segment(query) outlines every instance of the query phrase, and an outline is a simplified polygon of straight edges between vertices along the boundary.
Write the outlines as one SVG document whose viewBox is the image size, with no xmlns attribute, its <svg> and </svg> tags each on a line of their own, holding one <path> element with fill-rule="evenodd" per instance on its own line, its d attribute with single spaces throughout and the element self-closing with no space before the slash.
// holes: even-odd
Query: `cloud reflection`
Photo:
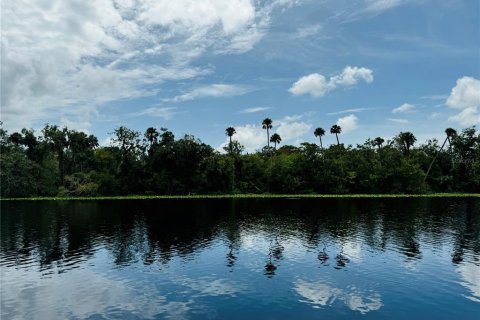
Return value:
<svg viewBox="0 0 480 320">
<path fill-rule="evenodd" d="M 378 293 L 372 293 L 368 295 L 362 295 L 362 293 L 354 288 L 349 292 L 345 292 L 345 290 L 333 287 L 321 282 L 308 282 L 300 279 L 295 282 L 294 290 L 306 300 L 299 300 L 302 302 L 313 304 L 314 306 L 330 306 L 337 300 L 343 301 L 344 304 L 350 309 L 364 314 L 375 310 L 379 310 L 383 305 L 381 297 Z"/>
<path fill-rule="evenodd" d="M 182 301 L 168 301 L 167 297 L 161 294 L 153 284 L 146 282 L 141 284 L 141 293 L 131 282 L 113 279 L 106 275 L 101 274 L 88 269 L 77 269 L 65 274 L 61 277 L 41 277 L 39 273 L 30 272 L 26 273 L 12 268 L 1 275 L 12 280 L 7 282 L 2 282 L 1 298 L 2 304 L 2 310 L 1 317 L 7 319 L 64 319 L 77 318 L 81 319 L 88 318 L 137 318 L 151 319 L 161 315 L 165 318 L 180 319 L 187 318 L 194 300 Z M 21 276 L 25 282 L 16 282 Z M 71 286 L 64 284 L 71 283 Z"/>
<path fill-rule="evenodd" d="M 225 279 L 210 277 L 204 277 L 199 279 L 183 278 L 173 282 L 175 282 L 180 285 L 188 287 L 192 290 L 198 292 L 195 296 L 220 296 L 224 295 L 229 296 L 235 296 L 236 294 L 245 290 L 245 286 Z"/>
<path fill-rule="evenodd" d="M 460 284 L 471 291 L 472 296 L 467 296 L 467 298 L 471 300 L 476 302 L 480 302 L 480 266 L 470 262 L 465 262 L 457 266 L 457 271 L 458 271 L 463 281 L 460 282 Z"/>
</svg>

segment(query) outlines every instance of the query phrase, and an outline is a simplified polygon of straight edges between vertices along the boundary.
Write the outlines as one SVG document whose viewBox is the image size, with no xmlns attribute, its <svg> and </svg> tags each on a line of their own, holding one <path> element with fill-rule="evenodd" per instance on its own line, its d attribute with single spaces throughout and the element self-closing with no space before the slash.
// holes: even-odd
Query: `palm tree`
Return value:
<svg viewBox="0 0 480 320">
<path fill-rule="evenodd" d="M 269 147 L 270 138 L 269 133 L 269 129 L 273 128 L 272 127 L 272 120 L 269 118 L 265 118 L 262 122 L 262 128 L 267 130 L 267 146 Z"/>
<path fill-rule="evenodd" d="M 451 128 L 447 128 L 445 131 L 446 135 L 447 135 L 447 139 L 449 143 L 449 148 L 451 153 L 451 138 L 453 138 L 457 135 L 457 131 L 455 129 Z"/>
<path fill-rule="evenodd" d="M 425 176 L 424 181 L 426 180 L 431 169 L 433 165 L 433 164 L 442 150 L 448 140 L 449 144 L 449 145 L 451 149 L 451 142 L 450 138 L 451 138 L 455 137 L 457 133 L 455 129 L 451 128 L 447 128 L 445 131 L 446 135 L 446 138 L 443 143 L 440 149 L 436 154 L 429 166 Z"/>
<path fill-rule="evenodd" d="M 275 144 L 275 150 L 276 148 L 277 143 L 280 144 L 281 140 L 282 140 L 279 134 L 275 133 L 271 136 L 270 141 L 271 142 Z"/>
<path fill-rule="evenodd" d="M 338 133 L 339 134 L 340 134 L 342 129 L 341 128 L 341 127 L 335 124 L 331 127 L 330 132 L 331 134 L 335 134 L 336 136 L 337 141 L 337 145 L 339 145 Z"/>
<path fill-rule="evenodd" d="M 325 130 L 322 128 L 319 127 L 315 129 L 314 133 L 315 137 L 319 137 L 320 145 L 320 146 L 323 150 L 322 140 L 322 136 L 326 135 L 325 134 Z"/>
<path fill-rule="evenodd" d="M 373 140 L 374 144 L 375 145 L 380 149 L 382 146 L 385 140 L 383 138 L 379 137 L 378 137 Z"/>
<path fill-rule="evenodd" d="M 147 140 L 150 144 L 150 146 L 157 143 L 157 140 L 159 135 L 158 131 L 154 128 L 152 127 L 150 127 L 146 129 L 146 131 L 144 135 Z"/>
<path fill-rule="evenodd" d="M 236 132 L 235 128 L 231 127 L 227 127 L 229 128 L 226 128 L 225 132 L 227 136 L 228 136 L 230 140 L 229 145 L 230 153 L 232 150 L 232 137 Z"/>
<path fill-rule="evenodd" d="M 410 132 L 400 132 L 400 133 L 398 137 L 399 142 L 402 146 L 404 149 L 405 155 L 408 156 L 409 156 L 409 152 L 411 145 L 412 147 L 416 140 L 416 137 Z"/>
</svg>

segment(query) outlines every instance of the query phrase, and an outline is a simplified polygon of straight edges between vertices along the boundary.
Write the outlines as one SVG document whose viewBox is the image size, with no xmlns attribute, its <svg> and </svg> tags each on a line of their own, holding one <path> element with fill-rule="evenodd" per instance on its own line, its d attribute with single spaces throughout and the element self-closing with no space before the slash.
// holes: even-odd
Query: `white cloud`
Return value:
<svg viewBox="0 0 480 320">
<path fill-rule="evenodd" d="M 80 1 L 66 0 L 39 1 L 35 0 L 7 0 L 2 2 L 1 73 L 2 82 L 1 95 L 2 119 L 9 128 L 31 125 L 36 122 L 61 116 L 74 119 L 83 114 L 83 106 L 96 109 L 107 102 L 141 97 L 157 94 L 165 81 L 190 79 L 212 72 L 213 66 L 193 66 L 193 61 L 204 54 L 241 53 L 249 50 L 262 38 L 270 24 L 272 10 L 293 5 L 290 1 L 255 2 L 250 0 L 186 0 L 182 1 L 156 0 L 123 1 L 105 0 Z"/>
<path fill-rule="evenodd" d="M 239 85 L 221 84 L 213 84 L 196 88 L 191 91 L 190 92 L 167 99 L 164 99 L 164 101 L 173 102 L 181 102 L 188 101 L 200 98 L 211 97 L 228 97 L 240 95 L 247 93 L 249 90 L 244 87 Z"/>
<path fill-rule="evenodd" d="M 270 107 L 255 107 L 251 108 L 247 108 L 242 110 L 241 113 L 255 113 L 265 111 L 271 109 Z"/>
<path fill-rule="evenodd" d="M 415 106 L 411 104 L 405 103 L 400 106 L 392 110 L 392 113 L 411 113 L 415 111 Z"/>
<path fill-rule="evenodd" d="M 288 116 L 283 119 L 276 122 L 280 124 L 276 127 L 276 131 L 282 138 L 282 142 L 292 141 L 293 140 L 301 137 L 308 133 L 312 127 L 312 125 L 302 121 L 291 121 Z"/>
<path fill-rule="evenodd" d="M 352 131 L 356 129 L 358 124 L 358 118 L 353 114 L 351 114 L 349 115 L 338 119 L 336 124 L 342 128 L 342 132 L 345 133 L 351 132 Z"/>
<path fill-rule="evenodd" d="M 295 82 L 289 90 L 293 95 L 300 95 L 309 94 L 314 97 L 322 97 L 328 92 L 340 87 L 350 87 L 356 85 L 360 80 L 370 84 L 373 80 L 373 71 L 369 69 L 361 67 L 355 67 L 347 66 L 340 74 L 333 76 L 328 80 L 323 75 L 316 73 L 301 77 L 298 81 Z"/>
<path fill-rule="evenodd" d="M 449 107 L 462 110 L 460 113 L 449 118 L 449 120 L 457 122 L 462 125 L 468 126 L 480 124 L 480 114 L 479 110 L 480 106 L 480 80 L 470 77 L 465 76 L 457 80 L 456 85 L 452 90 L 446 101 L 446 105 Z"/>
<path fill-rule="evenodd" d="M 480 124 L 480 116 L 479 107 L 471 107 L 463 109 L 459 114 L 449 117 L 449 120 L 454 121 L 464 126 L 471 126 L 475 125 Z"/>
<path fill-rule="evenodd" d="M 373 71 L 367 68 L 361 67 L 356 67 L 346 66 L 340 75 L 333 76 L 330 80 L 329 85 L 334 87 L 343 86 L 352 86 L 356 84 L 362 80 L 368 83 L 373 82 Z"/>
<path fill-rule="evenodd" d="M 478 106 L 480 105 L 480 80 L 470 77 L 463 77 L 457 80 L 456 85 L 452 90 L 449 96 L 446 101 L 446 105 L 452 108 L 461 109 Z"/>
<path fill-rule="evenodd" d="M 267 135 L 266 130 L 263 130 L 261 126 L 252 124 L 248 124 L 241 126 L 235 126 L 236 132 L 232 139 L 240 142 L 245 148 L 245 152 L 253 152 L 261 148 L 266 145 L 267 141 Z M 218 151 L 223 152 L 223 147 L 229 144 L 229 140 L 230 139 L 226 138 L 225 142 L 217 148 Z"/>
<path fill-rule="evenodd" d="M 373 110 L 373 108 L 354 108 L 352 109 L 348 109 L 342 110 L 335 112 L 327 113 L 327 115 L 336 115 L 348 113 L 353 113 L 366 111 L 371 110 Z"/>
<path fill-rule="evenodd" d="M 366 6 L 365 11 L 369 11 L 380 12 L 384 11 L 389 10 L 400 5 L 407 3 L 409 1 L 403 0 L 366 0 Z"/>
<path fill-rule="evenodd" d="M 389 118 L 386 120 L 400 124 L 408 124 L 409 122 L 409 121 L 405 119 L 395 118 Z"/>
<path fill-rule="evenodd" d="M 151 107 L 146 109 L 142 110 L 137 113 L 136 113 L 132 115 L 138 116 L 142 116 L 159 117 L 164 119 L 167 120 L 171 119 L 174 115 L 178 113 L 177 108 L 175 107 Z"/>
<path fill-rule="evenodd" d="M 293 95 L 300 95 L 309 94 L 314 97 L 322 97 L 328 90 L 328 83 L 323 75 L 316 73 L 314 73 L 309 75 L 301 77 L 298 81 L 295 82 L 289 90 Z"/>
</svg>

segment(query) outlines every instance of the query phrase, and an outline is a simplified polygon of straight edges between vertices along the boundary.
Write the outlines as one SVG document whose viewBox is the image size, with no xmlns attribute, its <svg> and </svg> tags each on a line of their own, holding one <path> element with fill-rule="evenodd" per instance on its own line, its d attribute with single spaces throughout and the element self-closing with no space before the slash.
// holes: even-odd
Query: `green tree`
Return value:
<svg viewBox="0 0 480 320">
<path fill-rule="evenodd" d="M 374 145 L 378 147 L 378 149 L 380 149 L 385 141 L 383 138 L 379 137 L 375 138 L 373 141 Z"/>
<path fill-rule="evenodd" d="M 325 130 L 323 128 L 319 127 L 315 129 L 314 133 L 315 137 L 319 137 L 320 144 L 320 148 L 324 149 L 323 148 L 322 140 L 322 136 L 326 135 L 325 134 Z"/>
<path fill-rule="evenodd" d="M 232 153 L 232 137 L 236 132 L 235 128 L 231 127 L 227 127 L 225 131 L 226 134 L 229 138 L 229 152 Z"/>
<path fill-rule="evenodd" d="M 157 143 L 159 135 L 158 131 L 153 127 L 150 127 L 146 129 L 144 136 L 149 143 L 150 147 L 150 148 L 155 144 Z"/>
<path fill-rule="evenodd" d="M 331 127 L 330 132 L 331 134 L 335 134 L 336 136 L 337 141 L 337 145 L 340 145 L 339 142 L 338 134 L 340 134 L 342 130 L 341 127 L 335 124 Z"/>
<path fill-rule="evenodd" d="M 414 144 L 416 141 L 416 137 L 410 132 L 400 132 L 400 133 L 395 139 L 395 140 L 400 147 L 406 157 L 410 155 L 410 149 Z"/>
<path fill-rule="evenodd" d="M 279 144 L 280 144 L 281 140 L 282 140 L 279 134 L 275 133 L 271 136 L 270 141 L 270 142 L 274 143 L 274 147 L 276 150 L 276 145 Z"/>
<path fill-rule="evenodd" d="M 267 147 L 269 147 L 270 140 L 269 131 L 271 128 L 272 130 L 272 120 L 269 118 L 265 118 L 262 122 L 262 128 L 267 130 Z"/>
<path fill-rule="evenodd" d="M 57 155 L 59 168 L 60 178 L 61 183 L 63 183 L 65 174 L 65 150 L 68 146 L 67 133 L 68 129 L 65 127 L 61 129 L 56 125 L 51 125 L 47 124 L 42 131 L 45 140 L 50 147 L 54 150 Z"/>
</svg>

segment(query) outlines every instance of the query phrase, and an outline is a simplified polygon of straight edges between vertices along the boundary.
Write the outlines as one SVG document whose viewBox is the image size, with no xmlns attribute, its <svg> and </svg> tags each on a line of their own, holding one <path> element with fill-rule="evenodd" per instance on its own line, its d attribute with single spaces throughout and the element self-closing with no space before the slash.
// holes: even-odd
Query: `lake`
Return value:
<svg viewBox="0 0 480 320">
<path fill-rule="evenodd" d="M 480 319 L 480 198 L 287 199 L 224 199 L 60 201 L 1 201 L 1 319 L 321 319 L 417 319 Z"/>
</svg>

